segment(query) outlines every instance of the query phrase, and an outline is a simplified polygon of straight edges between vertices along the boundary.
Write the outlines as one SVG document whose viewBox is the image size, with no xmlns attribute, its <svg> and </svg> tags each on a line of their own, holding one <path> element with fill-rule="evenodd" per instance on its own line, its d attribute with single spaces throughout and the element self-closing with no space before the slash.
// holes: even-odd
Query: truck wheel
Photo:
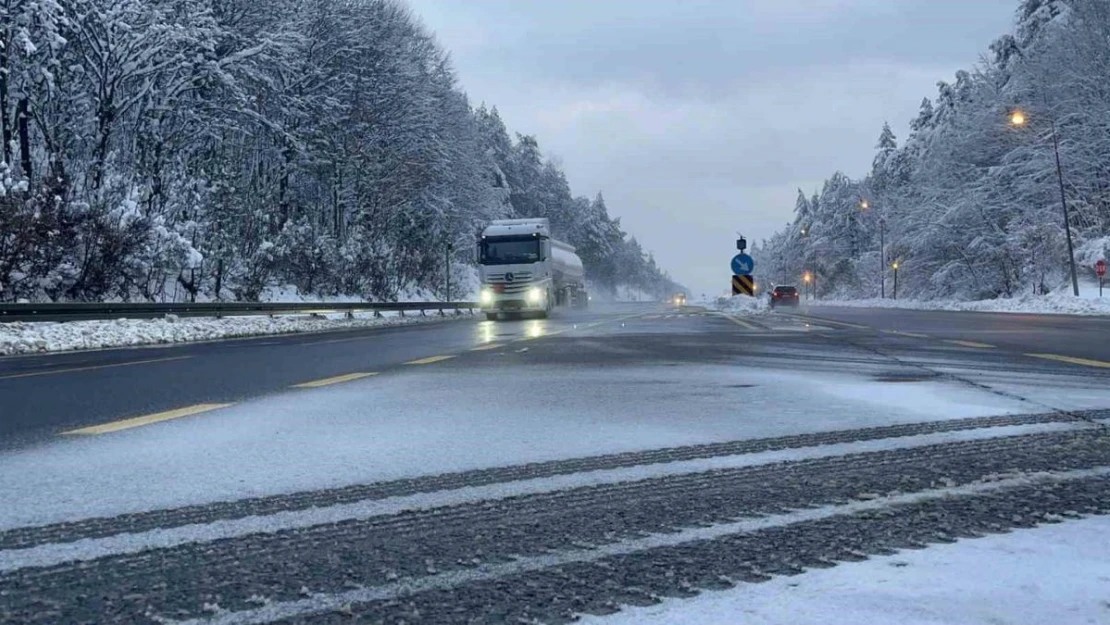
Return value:
<svg viewBox="0 0 1110 625">
<path fill-rule="evenodd" d="M 486 316 L 487 320 L 492 321 L 497 321 L 498 319 L 498 314 L 496 313 L 486 313 Z"/>
</svg>

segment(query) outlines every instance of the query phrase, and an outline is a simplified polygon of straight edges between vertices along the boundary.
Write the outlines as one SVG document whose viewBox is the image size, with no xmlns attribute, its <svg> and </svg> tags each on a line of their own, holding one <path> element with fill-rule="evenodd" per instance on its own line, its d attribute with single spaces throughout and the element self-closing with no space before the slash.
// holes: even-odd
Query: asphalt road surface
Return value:
<svg viewBox="0 0 1110 625">
<path fill-rule="evenodd" d="M 889 332 L 899 332 L 925 336 L 934 340 L 963 341 L 1021 353 L 1045 354 L 1099 361 L 1106 367 L 1110 367 L 1110 318 L 1106 317 L 1033 314 L 993 313 L 862 308 L 815 307 L 804 312 L 818 318 Z"/>
<path fill-rule="evenodd" d="M 554 623 L 835 566 L 887 554 L 1110 511 L 1110 356 L 1104 319 L 818 308 L 747 317 L 643 304 L 605 307 L 543 321 L 451 321 L 421 326 L 0 360 L 0 501 L 0 623 Z"/>
</svg>

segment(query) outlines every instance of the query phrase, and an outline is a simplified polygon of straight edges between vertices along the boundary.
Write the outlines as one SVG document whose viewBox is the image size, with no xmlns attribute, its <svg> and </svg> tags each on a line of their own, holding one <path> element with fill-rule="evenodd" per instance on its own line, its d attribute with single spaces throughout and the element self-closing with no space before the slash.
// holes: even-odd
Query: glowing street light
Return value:
<svg viewBox="0 0 1110 625">
<path fill-rule="evenodd" d="M 894 282 L 893 280 L 893 299 L 897 299 L 898 273 L 899 266 L 900 266 L 898 261 L 894 261 L 892 264 Z"/>
<path fill-rule="evenodd" d="M 864 199 L 865 200 L 861 200 L 860 205 L 860 207 L 864 210 L 870 209 L 870 205 L 868 201 Z"/>
<path fill-rule="evenodd" d="M 1025 126 L 1027 120 L 1025 114 L 1020 110 L 1014 110 L 1011 114 L 1010 120 L 1011 124 L 1017 127 Z"/>
</svg>

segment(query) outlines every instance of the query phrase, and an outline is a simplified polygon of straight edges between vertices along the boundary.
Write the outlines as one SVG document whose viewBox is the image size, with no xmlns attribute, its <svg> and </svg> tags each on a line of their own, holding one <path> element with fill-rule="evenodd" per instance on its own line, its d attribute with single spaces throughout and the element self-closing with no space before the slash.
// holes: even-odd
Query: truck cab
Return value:
<svg viewBox="0 0 1110 625">
<path fill-rule="evenodd" d="M 478 243 L 477 256 L 481 286 L 478 299 L 482 312 L 491 320 L 510 314 L 546 317 L 555 306 L 574 303 L 579 305 L 586 300 L 581 262 L 571 246 L 552 239 L 548 219 L 495 220 L 483 232 Z"/>
</svg>

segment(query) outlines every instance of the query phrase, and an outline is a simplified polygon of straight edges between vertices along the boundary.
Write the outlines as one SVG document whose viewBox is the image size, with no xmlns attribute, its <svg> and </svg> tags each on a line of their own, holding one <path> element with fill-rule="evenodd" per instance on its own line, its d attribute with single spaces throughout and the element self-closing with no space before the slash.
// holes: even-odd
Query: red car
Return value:
<svg viewBox="0 0 1110 625">
<path fill-rule="evenodd" d="M 794 286 L 776 286 L 770 294 L 770 303 L 772 308 L 778 305 L 798 306 L 800 301 L 798 289 Z"/>
</svg>

